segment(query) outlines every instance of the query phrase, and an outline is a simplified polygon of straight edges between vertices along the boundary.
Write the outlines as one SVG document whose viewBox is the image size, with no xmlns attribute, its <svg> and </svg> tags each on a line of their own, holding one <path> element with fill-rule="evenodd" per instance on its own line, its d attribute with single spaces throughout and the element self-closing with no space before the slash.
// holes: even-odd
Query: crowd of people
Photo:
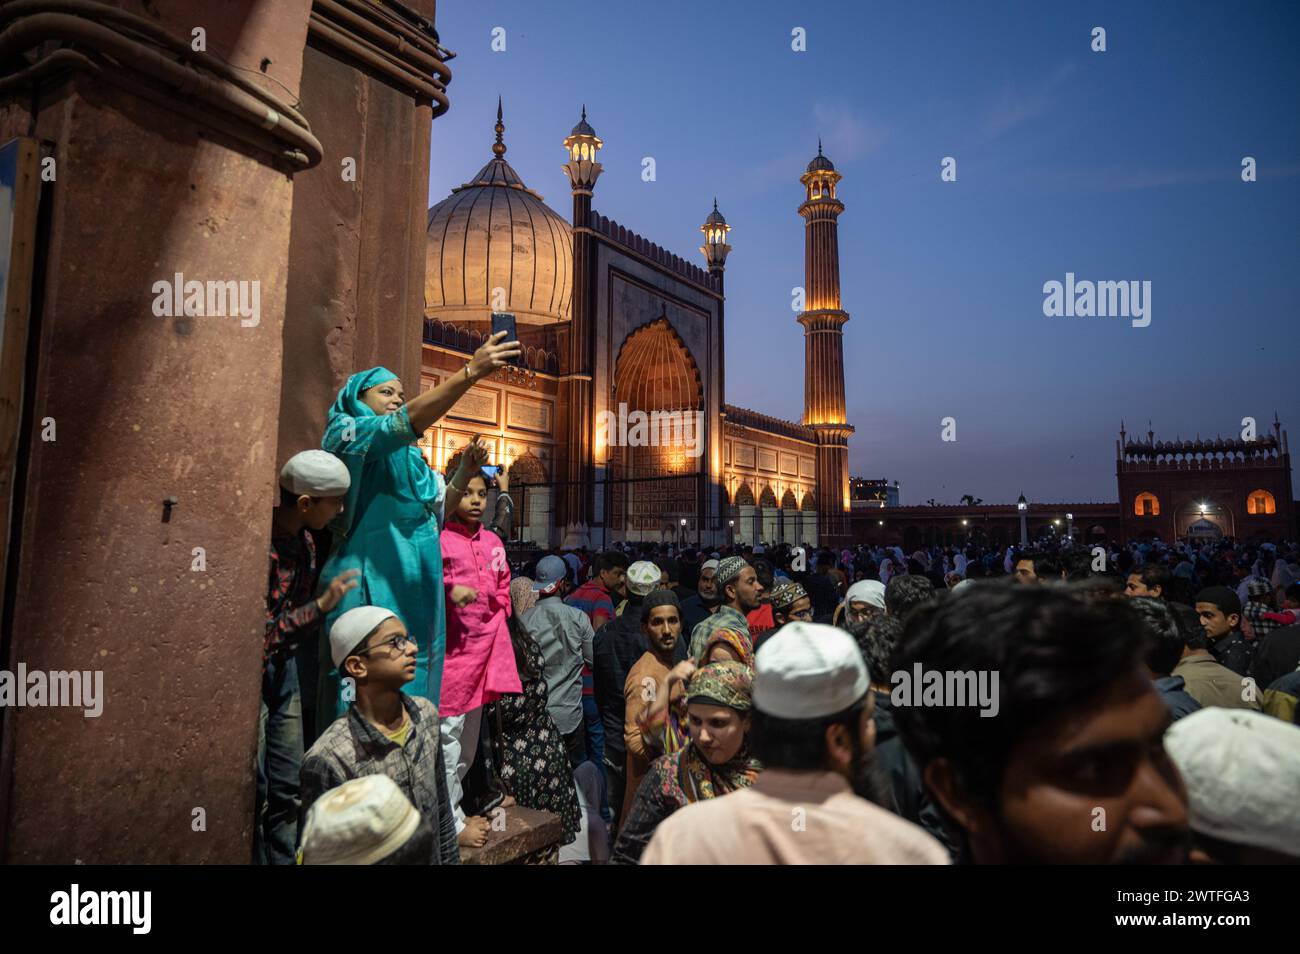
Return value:
<svg viewBox="0 0 1300 954">
<path fill-rule="evenodd" d="M 379 367 L 352 376 L 337 396 L 320 449 L 305 450 L 285 464 L 273 525 L 254 830 L 258 862 L 453 864 L 507 830 L 512 808 L 546 812 L 559 822 L 559 863 L 750 863 L 1271 862 L 1300 860 L 1300 551 L 1292 544 L 1213 542 L 1087 544 L 1052 539 L 1029 547 L 820 548 L 763 544 L 701 549 L 646 542 L 540 552 L 512 566 L 505 549 L 513 518 L 507 475 L 487 469 L 487 449 L 474 440 L 439 475 L 413 445 L 471 384 L 511 359 L 518 348 L 491 338 L 451 380 L 407 402 L 397 376 Z"/>
</svg>

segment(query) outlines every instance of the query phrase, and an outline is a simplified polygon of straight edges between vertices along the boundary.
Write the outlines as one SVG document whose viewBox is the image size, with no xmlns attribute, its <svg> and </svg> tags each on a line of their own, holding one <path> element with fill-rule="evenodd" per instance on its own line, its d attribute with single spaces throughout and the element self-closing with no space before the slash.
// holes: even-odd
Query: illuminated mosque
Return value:
<svg viewBox="0 0 1300 954">
<path fill-rule="evenodd" d="M 510 472 L 518 538 L 544 546 L 605 546 L 613 542 L 644 540 L 701 545 L 764 541 L 832 545 L 849 540 L 849 485 L 843 352 L 843 327 L 849 316 L 841 307 L 837 226 L 844 205 L 836 195 L 840 174 L 819 148 L 801 176 L 805 241 L 805 308 L 797 317 L 805 342 L 805 395 L 803 420 L 795 423 L 725 403 L 725 275 L 730 227 L 715 203 L 703 220 L 702 264 L 682 258 L 592 208 L 602 142 L 585 115 L 562 142 L 573 208 L 563 216 L 524 183 L 507 159 L 500 104 L 489 162 L 428 211 L 422 389 L 456 372 L 490 332 L 493 312 L 513 313 L 526 354 L 521 367 L 505 369 L 470 390 L 420 442 L 430 465 L 442 469 L 461 445 L 479 433 Z M 700 420 L 703 432 L 685 441 L 611 440 L 610 416 L 639 411 L 652 418 Z"/>
</svg>

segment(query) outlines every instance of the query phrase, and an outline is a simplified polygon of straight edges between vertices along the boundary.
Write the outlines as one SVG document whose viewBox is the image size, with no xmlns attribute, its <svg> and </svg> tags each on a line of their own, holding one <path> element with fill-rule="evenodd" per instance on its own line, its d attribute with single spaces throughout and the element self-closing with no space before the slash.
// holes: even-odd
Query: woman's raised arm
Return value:
<svg viewBox="0 0 1300 954">
<path fill-rule="evenodd" d="M 407 414 L 413 431 L 417 434 L 421 434 L 445 415 L 456 402 L 475 382 L 488 376 L 522 354 L 522 346 L 518 340 L 502 343 L 498 343 L 508 332 L 502 331 L 490 336 L 475 353 L 461 371 L 457 372 L 434 388 L 413 398 L 406 403 Z"/>
</svg>

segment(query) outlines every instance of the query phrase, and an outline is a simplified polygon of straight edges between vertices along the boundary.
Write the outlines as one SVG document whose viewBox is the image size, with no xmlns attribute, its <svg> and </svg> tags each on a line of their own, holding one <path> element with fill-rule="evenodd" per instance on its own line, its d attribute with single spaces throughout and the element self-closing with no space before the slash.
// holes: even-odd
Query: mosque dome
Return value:
<svg viewBox="0 0 1300 954">
<path fill-rule="evenodd" d="M 499 105 L 493 158 L 469 181 L 452 190 L 449 196 L 429 209 L 426 236 L 425 316 L 455 323 L 487 322 L 493 310 L 512 312 L 521 324 L 547 324 L 570 320 L 573 275 L 571 226 L 568 221 L 545 204 L 541 195 L 525 185 L 519 175 L 504 158 L 503 125 Z M 495 300 L 493 290 L 504 289 L 503 300 Z"/>
</svg>

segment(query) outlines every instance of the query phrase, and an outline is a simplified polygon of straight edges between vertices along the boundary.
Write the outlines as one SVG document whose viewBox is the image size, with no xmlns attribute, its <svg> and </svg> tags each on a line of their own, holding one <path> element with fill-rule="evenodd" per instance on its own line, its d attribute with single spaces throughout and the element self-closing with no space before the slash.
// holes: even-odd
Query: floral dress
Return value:
<svg viewBox="0 0 1300 954">
<path fill-rule="evenodd" d="M 565 744 L 547 708 L 548 688 L 543 675 L 543 656 L 535 641 L 527 639 L 527 672 L 520 672 L 524 692 L 504 696 L 490 705 L 491 719 L 499 718 L 500 732 L 498 743 L 499 772 L 501 780 L 520 806 L 532 809 L 549 811 L 561 819 L 565 834 L 562 844 L 573 843 L 582 826 L 576 787 Z"/>
</svg>

